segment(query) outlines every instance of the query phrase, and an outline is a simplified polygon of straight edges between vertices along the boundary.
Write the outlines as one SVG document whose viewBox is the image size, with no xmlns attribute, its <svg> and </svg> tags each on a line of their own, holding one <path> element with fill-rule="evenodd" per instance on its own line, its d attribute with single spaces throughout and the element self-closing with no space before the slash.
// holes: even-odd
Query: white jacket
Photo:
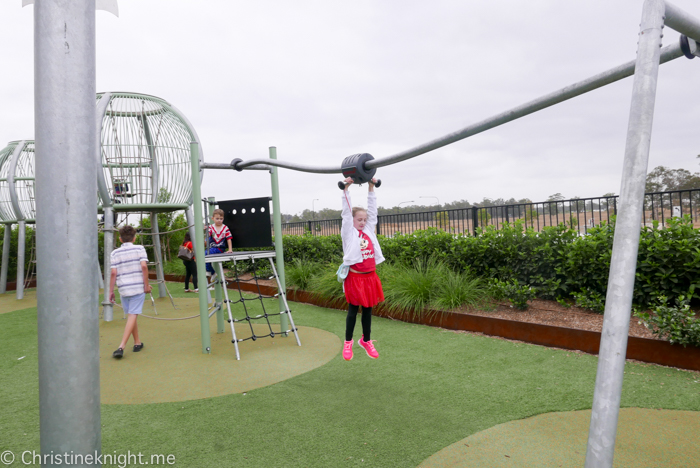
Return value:
<svg viewBox="0 0 700 468">
<path fill-rule="evenodd" d="M 341 236 L 343 244 L 343 264 L 350 266 L 363 262 L 359 240 L 360 232 L 353 226 L 353 218 L 351 208 L 352 204 L 350 196 L 348 191 L 344 191 L 342 197 L 342 217 Z M 367 211 L 368 219 L 363 231 L 371 240 L 374 249 L 376 265 L 378 265 L 385 260 L 375 233 L 375 228 L 377 224 L 377 209 L 376 194 L 373 192 L 368 192 L 368 204 Z"/>
</svg>

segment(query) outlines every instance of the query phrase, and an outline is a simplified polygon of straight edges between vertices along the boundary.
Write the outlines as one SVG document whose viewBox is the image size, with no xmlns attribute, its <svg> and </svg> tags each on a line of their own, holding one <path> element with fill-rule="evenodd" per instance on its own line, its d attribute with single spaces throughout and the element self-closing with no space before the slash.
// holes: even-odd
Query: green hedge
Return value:
<svg viewBox="0 0 700 468">
<path fill-rule="evenodd" d="M 506 224 L 499 231 L 491 227 L 481 230 L 477 236 L 456 235 L 434 228 L 409 234 L 391 237 L 379 236 L 384 255 L 391 262 L 409 265 L 417 259 L 430 259 L 443 262 L 457 272 L 470 271 L 478 276 L 506 281 L 515 280 L 519 283 L 535 287 L 539 296 L 546 298 L 569 298 L 581 292 L 605 295 L 607 286 L 614 232 L 614 223 L 589 229 L 587 235 L 579 236 L 577 232 L 564 226 L 546 227 L 540 232 L 524 228 L 522 223 Z M 688 293 L 692 285 L 698 285 L 691 297 L 700 299 L 700 231 L 693 228 L 690 218 L 666 220 L 666 227 L 642 227 L 641 232 L 634 297 L 635 305 L 647 306 L 663 295 L 671 302 Z M 342 241 L 340 235 L 326 236 L 303 235 L 283 237 L 285 262 L 289 263 L 297 259 L 304 261 L 341 264 L 342 260 Z M 13 230 L 8 279 L 14 278 L 16 266 L 17 228 Z M 178 232 L 166 243 L 170 258 L 174 258 L 183 233 Z M 176 217 L 160 229 L 181 227 L 185 220 Z M 0 249 L 2 243 L 4 226 L 0 226 Z M 28 226 L 28 250 L 32 232 Z M 101 256 L 102 241 L 100 237 L 99 247 Z"/>
<path fill-rule="evenodd" d="M 458 236 L 433 228 L 411 234 L 391 237 L 379 236 L 384 255 L 390 261 L 409 265 L 417 258 L 440 260 L 457 271 L 469 270 L 479 276 L 507 281 L 513 280 L 535 287 L 539 296 L 546 298 L 569 298 L 581 292 L 605 295 L 607 287 L 614 233 L 614 219 L 612 223 L 589 229 L 587 235 L 581 236 L 575 231 L 563 226 L 544 228 L 542 232 L 526 229 L 519 223 L 502 226 L 500 230 L 489 227 L 480 231 L 477 236 Z M 642 227 L 641 232 L 634 297 L 635 304 L 646 307 L 660 296 L 666 296 L 670 301 L 687 294 L 693 284 L 700 283 L 700 231 L 693 228 L 690 218 L 668 219 L 665 227 Z M 326 262 L 331 259 L 341 262 L 342 244 L 339 236 L 285 236 L 285 260 L 289 262 L 296 258 L 318 262 Z M 700 286 L 693 297 L 699 298 Z"/>
<path fill-rule="evenodd" d="M 17 253 L 19 228 L 17 224 L 14 224 L 11 233 L 10 249 L 9 254 L 7 282 L 13 282 L 16 280 L 17 268 Z M 30 267 L 30 256 L 35 229 L 33 225 L 26 225 L 25 248 L 25 272 L 27 272 Z M 0 256 L 4 245 L 4 235 L 7 225 L 0 225 Z"/>
</svg>

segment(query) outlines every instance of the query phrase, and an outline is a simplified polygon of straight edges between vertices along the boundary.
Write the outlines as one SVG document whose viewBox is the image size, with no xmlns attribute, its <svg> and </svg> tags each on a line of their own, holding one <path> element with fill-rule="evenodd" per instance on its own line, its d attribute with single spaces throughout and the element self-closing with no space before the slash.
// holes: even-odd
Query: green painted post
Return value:
<svg viewBox="0 0 700 468">
<path fill-rule="evenodd" d="M 277 167 L 271 166 L 271 179 L 273 210 L 273 219 L 276 257 L 276 266 L 281 287 L 286 292 L 286 287 L 283 252 L 283 245 L 281 221 L 281 215 L 279 199 L 278 171 Z M 284 314 L 280 316 L 280 321 L 281 333 L 289 329 L 289 322 L 288 315 Z M 269 147 L 269 155 L 270 159 L 277 159 L 276 147 Z M 284 303 L 279 296 L 279 311 L 284 313 L 285 309 Z"/>
<path fill-rule="evenodd" d="M 217 282 L 214 287 L 215 291 L 215 306 L 219 308 L 216 313 L 217 323 L 217 333 L 224 333 L 225 330 L 223 308 L 223 290 L 221 284 Z M 223 272 L 223 263 L 215 263 L 215 268 L 218 273 L 218 280 L 225 281 L 225 278 Z M 209 203 L 212 208 L 215 204 L 215 197 L 208 197 Z"/>
<path fill-rule="evenodd" d="M 196 264 L 199 283 L 199 291 L 198 295 L 199 299 L 202 351 L 207 354 L 211 352 L 210 330 L 208 316 L 208 308 L 207 287 L 202 285 L 206 284 L 205 253 L 205 247 L 203 215 L 201 196 L 201 185 L 199 161 L 199 146 L 198 142 L 191 142 L 191 156 L 192 190 L 195 231 L 194 247 L 197 260 Z"/>
</svg>

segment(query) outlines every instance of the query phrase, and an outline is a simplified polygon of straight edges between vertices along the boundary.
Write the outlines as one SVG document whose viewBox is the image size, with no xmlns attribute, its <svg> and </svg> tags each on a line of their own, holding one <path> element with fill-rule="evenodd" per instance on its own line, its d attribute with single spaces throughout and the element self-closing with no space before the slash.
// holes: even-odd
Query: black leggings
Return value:
<svg viewBox="0 0 700 468">
<path fill-rule="evenodd" d="M 198 287 L 197 273 L 196 262 L 192 260 L 182 260 L 186 270 L 185 281 L 185 289 L 189 289 L 190 276 L 192 278 L 192 282 L 196 290 Z"/>
<path fill-rule="evenodd" d="M 346 326 L 345 341 L 352 341 L 354 328 L 356 323 L 356 317 L 360 307 L 359 305 L 348 304 L 348 312 L 346 320 Z M 371 332 L 371 319 L 372 307 L 363 307 L 361 319 L 364 341 L 369 341 Z"/>
</svg>

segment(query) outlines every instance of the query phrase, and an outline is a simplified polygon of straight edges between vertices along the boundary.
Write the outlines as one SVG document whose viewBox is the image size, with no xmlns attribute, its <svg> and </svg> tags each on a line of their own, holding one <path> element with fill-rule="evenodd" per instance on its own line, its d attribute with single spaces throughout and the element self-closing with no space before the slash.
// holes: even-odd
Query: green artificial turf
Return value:
<svg viewBox="0 0 700 468">
<path fill-rule="evenodd" d="M 174 454 L 177 467 L 338 467 L 347 466 L 414 467 L 444 447 L 494 425 L 547 412 L 586 409 L 591 406 L 597 360 L 594 356 L 428 327 L 374 317 L 372 337 L 381 356 L 372 361 L 355 345 L 355 359 L 346 363 L 340 355 L 322 367 L 280 383 L 241 394 L 185 402 L 136 405 L 102 405 L 103 453 Z M 36 308 L 0 314 L 0 451 L 39 450 Z M 651 365 L 627 363 L 621 406 L 676 409 L 700 411 L 698 374 Z M 343 336 L 346 315 L 340 311 L 293 303 L 292 308 L 297 325 L 316 327 Z"/>
</svg>

